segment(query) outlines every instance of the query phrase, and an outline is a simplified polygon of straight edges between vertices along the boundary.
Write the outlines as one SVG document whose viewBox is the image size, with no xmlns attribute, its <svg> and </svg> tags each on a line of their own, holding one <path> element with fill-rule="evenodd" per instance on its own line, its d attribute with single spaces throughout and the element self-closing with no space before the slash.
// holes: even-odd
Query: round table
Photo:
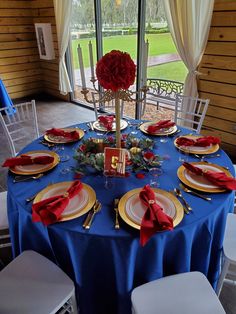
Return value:
<svg viewBox="0 0 236 314">
<path fill-rule="evenodd" d="M 74 180 L 74 172 L 61 175 L 60 170 L 66 166 L 76 166 L 77 161 L 71 157 L 75 154 L 74 149 L 80 146 L 80 141 L 72 144 L 65 145 L 65 152 L 71 156 L 70 160 L 64 163 L 60 163 L 52 170 L 38 180 L 18 183 L 13 183 L 13 174 L 9 173 L 8 180 L 8 213 L 13 252 L 14 257 L 24 250 L 32 249 L 42 254 L 58 264 L 75 282 L 79 308 L 81 314 L 126 314 L 131 313 L 131 307 L 130 294 L 133 288 L 149 281 L 172 274 L 191 271 L 200 271 L 205 274 L 214 287 L 218 278 L 220 255 L 227 213 L 233 210 L 234 192 L 211 194 L 212 201 L 208 202 L 189 194 L 183 195 L 193 208 L 193 212 L 185 216 L 179 225 L 175 227 L 173 231 L 160 232 L 153 236 L 143 248 L 139 243 L 139 231 L 131 227 L 120 219 L 121 229 L 114 229 L 115 213 L 113 204 L 115 198 L 119 198 L 129 190 L 147 185 L 150 179 L 148 175 L 143 179 L 136 178 L 134 174 L 127 178 L 114 178 L 114 187 L 107 191 L 104 186 L 104 178 L 101 174 L 93 173 L 82 178 L 82 182 L 90 185 L 96 192 L 97 198 L 102 204 L 102 210 L 96 215 L 90 230 L 85 230 L 82 226 L 86 215 L 75 219 L 50 225 L 46 227 L 41 223 L 32 223 L 31 210 L 32 203 L 26 203 L 25 199 L 47 186 L 51 182 L 55 183 Z M 159 179 L 161 189 L 169 191 L 178 186 L 180 182 L 176 173 L 178 168 L 181 164 L 178 160 L 179 153 L 173 143 L 173 137 L 166 143 L 160 143 L 159 137 L 149 137 L 155 140 L 155 146 L 154 151 L 162 156 L 168 155 L 162 166 L 163 172 Z M 214 163 L 229 167 L 229 171 L 234 174 L 233 166 L 228 156 L 220 149 L 220 157 L 210 159 Z M 23 149 L 21 153 L 34 150 L 47 150 L 38 139 Z M 96 131 L 92 132 L 87 131 L 84 138 L 96 137 Z M 194 156 L 190 156 L 188 161 L 198 161 Z M 130 125 L 123 133 L 131 133 Z M 182 128 L 182 135 L 190 132 Z M 81 129 L 87 128 L 86 124 L 80 124 Z M 137 137 L 145 135 L 138 131 Z"/>
</svg>

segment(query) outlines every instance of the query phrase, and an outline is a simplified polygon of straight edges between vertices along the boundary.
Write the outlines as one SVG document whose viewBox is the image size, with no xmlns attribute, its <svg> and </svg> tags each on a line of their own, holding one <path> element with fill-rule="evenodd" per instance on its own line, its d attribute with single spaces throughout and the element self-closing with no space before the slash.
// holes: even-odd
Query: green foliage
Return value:
<svg viewBox="0 0 236 314">
<path fill-rule="evenodd" d="M 122 147 L 127 149 L 128 158 L 127 169 L 136 172 L 141 170 L 148 171 L 148 169 L 154 166 L 158 166 L 162 158 L 158 155 L 153 154 L 151 150 L 153 149 L 154 141 L 148 138 L 136 138 L 132 135 L 122 134 Z M 95 171 L 102 172 L 104 168 L 104 154 L 101 150 L 101 142 L 98 143 L 91 138 L 83 140 L 81 145 L 78 148 L 75 156 L 73 157 L 78 161 L 78 165 L 76 171 L 85 175 L 91 168 Z M 105 137 L 103 142 L 104 146 L 115 147 L 115 139 L 113 136 Z M 149 159 L 145 157 L 147 152 L 153 156 Z"/>
</svg>

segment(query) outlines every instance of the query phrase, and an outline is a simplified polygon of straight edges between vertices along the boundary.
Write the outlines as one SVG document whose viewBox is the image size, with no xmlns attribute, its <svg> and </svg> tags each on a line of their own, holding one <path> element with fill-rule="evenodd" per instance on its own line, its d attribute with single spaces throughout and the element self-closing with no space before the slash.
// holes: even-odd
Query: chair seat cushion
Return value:
<svg viewBox="0 0 236 314">
<path fill-rule="evenodd" d="M 133 290 L 131 297 L 134 313 L 135 314 L 187 314 L 191 313 L 192 314 L 224 314 L 225 312 L 213 289 L 204 275 L 199 272 L 190 272 L 166 277 L 153 281 L 138 287 Z"/>
<path fill-rule="evenodd" d="M 5 314 L 11 314 L 15 313 L 20 314 L 47 314 L 54 313 L 71 297 L 74 292 L 74 285 L 71 279 L 56 265 L 50 261 L 48 259 L 33 251 L 25 251 L 16 258 L 0 272 L 0 313 Z"/>
</svg>

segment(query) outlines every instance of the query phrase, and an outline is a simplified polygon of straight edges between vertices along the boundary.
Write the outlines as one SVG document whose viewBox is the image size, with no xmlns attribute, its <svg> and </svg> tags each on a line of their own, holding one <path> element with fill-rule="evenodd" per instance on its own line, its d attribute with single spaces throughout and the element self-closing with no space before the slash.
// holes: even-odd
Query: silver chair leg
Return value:
<svg viewBox="0 0 236 314">
<path fill-rule="evenodd" d="M 219 297 L 223 284 L 224 280 L 228 271 L 230 263 L 228 259 L 225 259 L 222 270 L 221 269 L 221 273 L 218 281 L 216 291 L 216 293 Z"/>
</svg>

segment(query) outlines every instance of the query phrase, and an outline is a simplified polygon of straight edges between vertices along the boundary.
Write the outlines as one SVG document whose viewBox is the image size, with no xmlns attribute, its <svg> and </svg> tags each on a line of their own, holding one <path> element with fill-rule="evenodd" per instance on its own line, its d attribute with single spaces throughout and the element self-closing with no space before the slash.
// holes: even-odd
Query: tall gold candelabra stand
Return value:
<svg viewBox="0 0 236 314">
<path fill-rule="evenodd" d="M 140 103 L 145 100 L 148 89 L 147 86 L 143 86 L 139 91 L 132 92 L 134 91 L 121 89 L 115 92 L 111 90 L 107 90 L 103 92 L 101 92 L 96 88 L 95 84 L 97 80 L 92 78 L 91 81 L 93 84 L 94 89 L 96 92 L 98 96 L 98 98 L 93 97 L 93 99 L 89 99 L 88 97 L 89 91 L 87 88 L 83 88 L 81 92 L 83 95 L 85 100 L 89 103 L 103 103 L 108 102 L 114 99 L 115 101 L 115 106 L 116 128 L 116 146 L 117 148 L 121 148 L 121 143 L 120 122 L 120 102 L 123 101 L 129 102 L 134 101 L 137 103 Z M 141 98 L 137 99 L 133 97 L 137 95 L 137 94 L 142 95 Z"/>
</svg>

